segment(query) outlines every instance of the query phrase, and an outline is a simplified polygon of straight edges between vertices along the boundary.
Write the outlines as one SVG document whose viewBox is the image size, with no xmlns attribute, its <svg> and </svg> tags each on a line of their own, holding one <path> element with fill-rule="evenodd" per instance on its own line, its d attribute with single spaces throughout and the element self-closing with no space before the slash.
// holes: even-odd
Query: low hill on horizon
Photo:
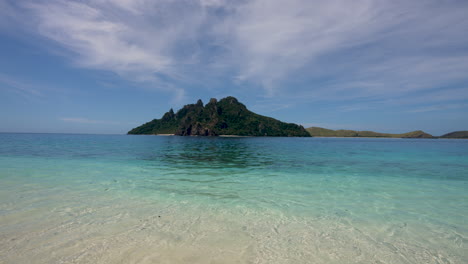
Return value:
<svg viewBox="0 0 468 264">
<path fill-rule="evenodd" d="M 344 130 L 334 130 L 318 127 L 311 127 L 306 129 L 310 134 L 311 136 L 318 137 L 374 137 L 397 138 L 434 138 L 433 136 L 420 130 L 399 134 L 382 133 L 371 131 L 366 131 Z"/>
<path fill-rule="evenodd" d="M 270 117 L 259 115 L 248 110 L 245 105 L 239 102 L 236 98 L 230 96 L 219 100 L 212 98 L 205 106 L 200 99 L 196 104 L 190 104 L 186 105 L 175 113 L 172 109 L 164 114 L 162 118 L 153 120 L 129 131 L 128 134 L 145 134 L 149 135 L 166 134 L 173 134 L 183 136 L 215 136 L 224 135 L 247 136 L 267 136 L 302 137 L 310 137 L 310 135 L 302 126 L 291 123 L 285 123 Z"/>
<path fill-rule="evenodd" d="M 457 131 L 449 133 L 440 136 L 440 138 L 455 138 L 468 139 L 468 131 Z"/>
</svg>

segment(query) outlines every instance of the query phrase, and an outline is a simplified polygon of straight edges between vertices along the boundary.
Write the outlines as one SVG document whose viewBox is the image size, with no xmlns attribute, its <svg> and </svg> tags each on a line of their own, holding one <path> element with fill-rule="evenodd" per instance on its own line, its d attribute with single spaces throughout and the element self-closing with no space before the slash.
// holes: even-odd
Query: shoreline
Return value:
<svg viewBox="0 0 468 264">
<path fill-rule="evenodd" d="M 238 138 L 247 137 L 256 137 L 254 136 L 246 136 L 232 135 L 218 135 L 218 137 L 240 137 Z"/>
<path fill-rule="evenodd" d="M 382 138 L 391 139 L 468 139 L 468 138 L 447 138 L 435 137 L 429 138 L 409 137 L 359 137 L 361 136 L 353 137 L 349 137 L 329 136 L 310 136 L 310 138 L 361 138 L 380 139 L 384 139 Z M 250 136 L 230 135 L 219 135 L 214 137 L 234 138 L 239 138 L 256 137 L 260 138 L 265 137 L 270 137 L 268 136 Z M 174 134 L 148 134 L 146 135 L 161 136 L 177 136 Z M 135 134 L 129 134 L 132 135 L 137 135 Z M 299 138 L 304 138 L 302 137 L 296 137 Z"/>
</svg>

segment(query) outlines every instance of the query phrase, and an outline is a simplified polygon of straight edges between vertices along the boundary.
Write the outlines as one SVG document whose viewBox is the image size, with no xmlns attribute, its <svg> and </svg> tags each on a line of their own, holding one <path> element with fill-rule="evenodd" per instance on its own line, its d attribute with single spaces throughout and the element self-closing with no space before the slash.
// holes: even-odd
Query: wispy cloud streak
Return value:
<svg viewBox="0 0 468 264">
<path fill-rule="evenodd" d="M 80 117 L 64 117 L 59 119 L 61 120 L 61 121 L 70 123 L 85 124 L 92 124 L 111 125 L 119 125 L 122 123 L 120 122 L 111 121 L 99 120 L 94 120 L 86 118 Z"/>
<path fill-rule="evenodd" d="M 67 50 L 72 61 L 81 67 L 112 71 L 127 79 L 142 83 L 149 83 L 161 90 L 172 91 L 181 99 L 186 93 L 186 89 L 202 89 L 204 81 L 217 78 L 241 87 L 248 86 L 250 93 L 262 94 L 268 97 L 279 96 L 292 99 L 298 97 L 304 100 L 353 100 L 365 98 L 398 100 L 445 87 L 468 83 L 468 51 L 466 47 L 468 36 L 465 32 L 468 27 L 468 3 L 461 1 L 386 1 L 358 0 L 353 2 L 342 0 L 319 1 L 311 0 L 292 0 L 287 2 L 276 0 L 231 1 L 227 0 L 171 1 L 128 0 L 64 1 L 60 0 L 40 1 L 24 1 L 14 6 L 20 19 L 30 16 L 34 24 L 29 25 L 34 32 Z M 195 88 L 185 84 L 201 83 Z"/>
<path fill-rule="evenodd" d="M 40 88 L 27 82 L 13 78 L 7 75 L 0 73 L 0 87 L 1 89 L 10 90 L 22 96 L 29 98 L 39 98 L 44 96 Z"/>
</svg>

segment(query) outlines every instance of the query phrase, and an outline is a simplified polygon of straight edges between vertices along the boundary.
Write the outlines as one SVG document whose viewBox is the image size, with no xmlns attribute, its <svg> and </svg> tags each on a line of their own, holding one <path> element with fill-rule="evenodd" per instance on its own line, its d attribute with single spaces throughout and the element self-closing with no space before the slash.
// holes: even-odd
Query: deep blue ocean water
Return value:
<svg viewBox="0 0 468 264">
<path fill-rule="evenodd" d="M 233 138 L 199 137 L 55 134 L 0 134 L 0 263 L 468 263 L 468 140 L 443 139 L 316 138 Z"/>
</svg>

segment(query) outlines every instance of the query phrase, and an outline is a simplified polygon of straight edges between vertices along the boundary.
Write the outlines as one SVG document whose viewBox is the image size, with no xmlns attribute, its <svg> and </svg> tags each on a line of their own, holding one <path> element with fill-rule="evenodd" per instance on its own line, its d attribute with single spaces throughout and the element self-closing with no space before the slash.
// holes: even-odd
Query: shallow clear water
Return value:
<svg viewBox="0 0 468 264">
<path fill-rule="evenodd" d="M 26 134 L 0 134 L 0 263 L 468 263 L 468 140 L 317 138 L 220 138 L 106 135 Z"/>
</svg>

